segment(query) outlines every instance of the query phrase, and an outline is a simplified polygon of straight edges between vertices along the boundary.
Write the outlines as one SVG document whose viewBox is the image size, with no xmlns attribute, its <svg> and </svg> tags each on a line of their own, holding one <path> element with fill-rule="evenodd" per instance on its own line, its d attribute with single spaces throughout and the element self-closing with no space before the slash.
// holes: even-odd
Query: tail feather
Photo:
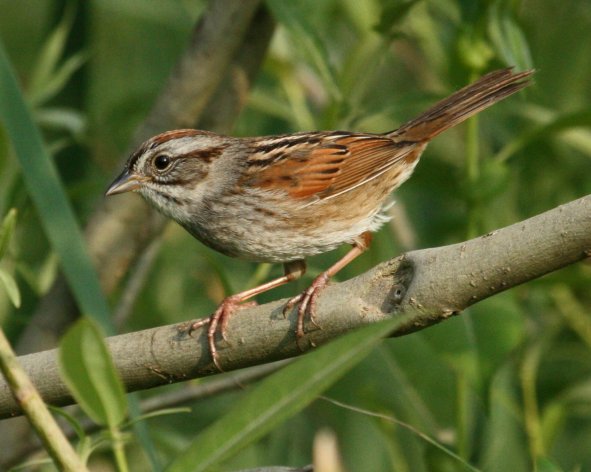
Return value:
<svg viewBox="0 0 591 472">
<path fill-rule="evenodd" d="M 386 135 L 397 141 L 426 142 L 449 128 L 458 124 L 484 109 L 528 86 L 534 70 L 530 70 L 518 73 L 513 73 L 511 68 L 504 68 L 485 75 L 475 82 L 459 90 L 445 99 L 439 102 L 415 119 L 406 123 L 399 128 Z"/>
</svg>

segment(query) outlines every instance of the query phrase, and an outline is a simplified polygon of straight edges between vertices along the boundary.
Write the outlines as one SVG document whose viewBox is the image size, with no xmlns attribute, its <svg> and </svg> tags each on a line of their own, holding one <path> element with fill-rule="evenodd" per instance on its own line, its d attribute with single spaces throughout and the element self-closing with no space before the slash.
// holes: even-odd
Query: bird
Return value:
<svg viewBox="0 0 591 472">
<path fill-rule="evenodd" d="M 394 130 L 380 134 L 346 131 L 308 131 L 262 137 L 230 137 L 203 130 L 183 129 L 168 131 L 150 138 L 129 156 L 123 170 L 107 189 L 107 196 L 133 191 L 138 193 L 159 211 L 179 224 L 202 243 L 228 256 L 252 261 L 284 264 L 284 275 L 260 285 L 226 297 L 211 316 L 192 323 L 191 332 L 208 325 L 207 337 L 210 354 L 216 367 L 222 371 L 216 340 L 217 332 L 227 341 L 226 330 L 230 317 L 256 295 L 300 278 L 306 271 L 306 258 L 349 244 L 351 248 L 340 260 L 316 277 L 305 291 L 291 298 L 284 307 L 284 315 L 297 307 L 296 342 L 303 337 L 306 317 L 314 324 L 317 298 L 331 277 L 370 247 L 371 237 L 388 219 L 386 211 L 390 204 L 389 195 L 410 177 L 428 143 L 437 135 L 529 85 L 534 70 L 514 72 L 512 68 L 504 68 L 489 73 L 437 103 L 423 113 Z"/>
</svg>

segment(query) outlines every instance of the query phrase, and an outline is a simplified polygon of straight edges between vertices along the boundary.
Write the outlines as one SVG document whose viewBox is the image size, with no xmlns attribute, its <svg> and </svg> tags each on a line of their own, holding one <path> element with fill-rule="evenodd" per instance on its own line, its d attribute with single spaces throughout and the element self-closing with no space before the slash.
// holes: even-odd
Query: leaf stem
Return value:
<svg viewBox="0 0 591 472">
<path fill-rule="evenodd" d="M 124 441 L 123 436 L 121 432 L 117 426 L 113 425 L 109 429 L 113 446 L 112 447 L 116 464 L 117 464 L 117 470 L 120 472 L 128 472 L 129 470 L 125 454 Z"/>
</svg>

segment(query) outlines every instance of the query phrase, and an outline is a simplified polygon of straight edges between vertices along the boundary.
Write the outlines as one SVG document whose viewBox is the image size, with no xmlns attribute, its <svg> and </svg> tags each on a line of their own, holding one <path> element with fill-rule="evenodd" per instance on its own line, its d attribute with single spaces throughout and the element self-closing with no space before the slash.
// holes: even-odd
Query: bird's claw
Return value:
<svg viewBox="0 0 591 472">
<path fill-rule="evenodd" d="M 189 334 L 196 330 L 204 327 L 205 325 L 209 325 L 207 332 L 207 340 L 210 353 L 213 362 L 215 366 L 220 372 L 225 372 L 221 367 L 216 343 L 216 334 L 218 331 L 224 341 L 229 342 L 226 334 L 228 322 L 231 316 L 238 310 L 244 308 L 251 307 L 256 305 L 255 301 L 240 304 L 241 300 L 237 297 L 231 296 L 224 299 L 211 316 L 198 320 L 191 324 L 188 331 Z"/>
<path fill-rule="evenodd" d="M 310 321 L 316 328 L 321 329 L 321 327 L 316 320 L 316 307 L 317 299 L 321 291 L 328 283 L 329 277 L 327 273 L 323 273 L 314 279 L 312 283 L 305 291 L 289 300 L 284 307 L 283 311 L 284 317 L 293 308 L 298 305 L 297 313 L 296 332 L 296 343 L 299 349 L 303 350 L 300 344 L 300 340 L 304 337 L 305 332 L 304 327 L 305 318 L 308 316 Z"/>
</svg>

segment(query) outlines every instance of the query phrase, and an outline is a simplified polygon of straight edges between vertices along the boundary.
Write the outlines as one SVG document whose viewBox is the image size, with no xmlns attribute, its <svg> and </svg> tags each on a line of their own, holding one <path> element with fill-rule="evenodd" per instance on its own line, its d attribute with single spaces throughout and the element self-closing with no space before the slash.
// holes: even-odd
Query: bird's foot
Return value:
<svg viewBox="0 0 591 472">
<path fill-rule="evenodd" d="M 202 328 L 206 325 L 209 325 L 207 332 L 207 338 L 210 354 L 214 364 L 220 372 L 224 372 L 219 361 L 219 356 L 216 344 L 216 334 L 218 331 L 224 341 L 229 342 L 226 334 L 228 322 L 231 316 L 237 311 L 245 308 L 249 308 L 257 305 L 256 301 L 250 301 L 242 304 L 242 297 L 238 295 L 234 295 L 225 298 L 217 308 L 215 312 L 210 316 L 196 321 L 192 323 L 188 330 L 189 334 L 198 329 Z"/>
<path fill-rule="evenodd" d="M 310 321 L 316 328 L 321 329 L 316 320 L 316 307 L 317 299 L 321 291 L 328 285 L 329 277 L 328 272 L 324 272 L 313 280 L 312 284 L 302 293 L 290 299 L 286 304 L 283 310 L 284 316 L 297 305 L 296 343 L 301 351 L 302 349 L 300 342 L 305 333 L 304 328 L 305 317 L 308 316 Z"/>
</svg>

